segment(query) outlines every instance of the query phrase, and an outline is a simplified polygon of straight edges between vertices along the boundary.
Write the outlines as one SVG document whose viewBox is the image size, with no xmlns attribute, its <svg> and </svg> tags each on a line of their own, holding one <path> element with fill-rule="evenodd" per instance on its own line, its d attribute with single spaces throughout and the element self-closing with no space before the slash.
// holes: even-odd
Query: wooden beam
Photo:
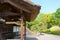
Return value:
<svg viewBox="0 0 60 40">
<path fill-rule="evenodd" d="M 7 24 L 13 24 L 20 25 L 20 23 L 18 22 L 4 22 Z"/>
</svg>

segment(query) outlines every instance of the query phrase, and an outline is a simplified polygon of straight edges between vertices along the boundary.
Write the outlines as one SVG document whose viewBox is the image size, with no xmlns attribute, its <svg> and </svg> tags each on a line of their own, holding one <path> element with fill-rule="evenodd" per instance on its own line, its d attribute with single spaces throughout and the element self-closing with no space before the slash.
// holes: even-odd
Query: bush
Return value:
<svg viewBox="0 0 60 40">
<path fill-rule="evenodd" d="M 45 33 L 47 33 L 51 31 L 48 29 L 41 31 Z"/>
<path fill-rule="evenodd" d="M 51 27 L 49 30 L 51 31 L 49 33 L 53 34 L 60 35 L 60 27 L 56 26 L 53 26 L 55 27 Z"/>
<path fill-rule="evenodd" d="M 53 27 L 52 27 L 49 29 L 43 30 L 44 33 L 55 34 L 56 35 L 60 35 L 60 27 L 56 26 Z"/>
</svg>

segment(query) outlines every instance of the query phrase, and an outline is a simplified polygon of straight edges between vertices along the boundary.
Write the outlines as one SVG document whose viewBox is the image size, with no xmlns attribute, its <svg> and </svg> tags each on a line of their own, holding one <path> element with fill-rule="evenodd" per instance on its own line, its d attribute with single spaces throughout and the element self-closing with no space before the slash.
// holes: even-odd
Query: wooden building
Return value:
<svg viewBox="0 0 60 40">
<path fill-rule="evenodd" d="M 39 12 L 41 7 L 32 3 L 33 2 L 22 0 L 0 0 L 0 40 L 5 40 L 5 38 L 11 38 L 11 36 L 14 36 L 13 33 L 14 35 L 13 30 L 13 26 L 17 24 L 19 24 L 21 29 L 21 35 L 20 33 L 21 39 L 22 40 L 23 40 L 23 30 L 25 30 L 24 34 L 25 32 L 25 36 L 26 36 L 26 32 L 25 28 L 26 30 L 25 23 L 26 21 L 30 21 L 29 22 L 34 20 Z M 10 32 L 11 35 L 8 35 Z M 7 34 L 8 36 L 6 36 Z M 25 38 L 25 37 L 24 36 L 24 38 Z"/>
</svg>

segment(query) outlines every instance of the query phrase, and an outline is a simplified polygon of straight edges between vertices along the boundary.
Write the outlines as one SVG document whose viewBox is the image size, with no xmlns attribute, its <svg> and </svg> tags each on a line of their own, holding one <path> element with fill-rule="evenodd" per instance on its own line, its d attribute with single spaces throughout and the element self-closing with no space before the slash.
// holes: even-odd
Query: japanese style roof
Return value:
<svg viewBox="0 0 60 40">
<path fill-rule="evenodd" d="M 15 17 L 15 19 L 21 17 L 22 13 L 24 16 L 24 20 L 27 21 L 33 21 L 36 17 L 39 12 L 41 7 L 37 5 L 36 5 L 30 1 L 22 0 L 0 0 L 0 17 L 4 18 L 4 19 L 8 20 L 8 18 L 10 18 L 14 19 Z"/>
</svg>

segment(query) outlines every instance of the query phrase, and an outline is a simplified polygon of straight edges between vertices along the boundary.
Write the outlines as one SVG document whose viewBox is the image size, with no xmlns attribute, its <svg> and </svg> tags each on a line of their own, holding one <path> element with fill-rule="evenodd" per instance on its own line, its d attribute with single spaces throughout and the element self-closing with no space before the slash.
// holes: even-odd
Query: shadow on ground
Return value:
<svg viewBox="0 0 60 40">
<path fill-rule="evenodd" d="M 27 37 L 26 36 L 26 40 L 39 40 L 37 38 Z"/>
</svg>

